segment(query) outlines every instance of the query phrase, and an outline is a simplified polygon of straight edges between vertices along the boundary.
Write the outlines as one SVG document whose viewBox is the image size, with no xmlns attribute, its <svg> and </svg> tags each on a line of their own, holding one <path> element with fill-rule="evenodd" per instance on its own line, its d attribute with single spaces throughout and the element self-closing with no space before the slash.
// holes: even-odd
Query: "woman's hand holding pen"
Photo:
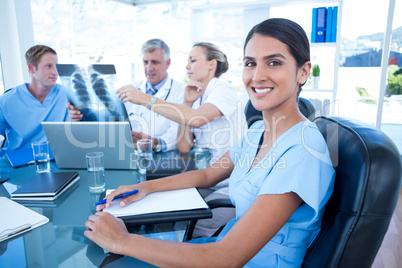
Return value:
<svg viewBox="0 0 402 268">
<path fill-rule="evenodd" d="M 111 252 L 118 254 L 124 254 L 122 251 L 122 246 L 124 242 L 129 236 L 127 229 L 123 221 L 107 212 L 101 212 L 105 207 L 109 207 L 111 202 L 116 196 L 133 191 L 138 190 L 135 194 L 116 200 L 115 202 L 120 202 L 120 206 L 125 206 L 133 202 L 141 199 L 149 193 L 146 181 L 138 184 L 121 186 L 109 194 L 107 198 L 106 204 L 98 205 L 96 209 L 98 211 L 93 215 L 91 215 L 85 223 L 86 230 L 84 235 L 103 248 Z"/>
<path fill-rule="evenodd" d="M 148 194 L 148 190 L 146 186 L 146 183 L 138 183 L 140 184 L 130 185 L 124 185 L 120 186 L 115 190 L 110 193 L 107 197 L 107 200 L 105 204 L 98 205 L 96 208 L 97 211 L 100 211 L 106 208 L 110 207 L 110 205 L 113 199 L 118 195 L 130 192 L 134 190 L 138 190 L 138 193 L 129 196 L 124 198 L 122 198 L 115 202 L 119 202 L 121 207 L 123 207 L 133 202 L 141 199 Z"/>
<path fill-rule="evenodd" d="M 116 90 L 116 93 L 122 102 L 131 102 L 135 104 L 146 105 L 148 105 L 149 101 L 151 97 L 144 93 L 138 89 L 131 85 L 126 85 Z"/>
</svg>

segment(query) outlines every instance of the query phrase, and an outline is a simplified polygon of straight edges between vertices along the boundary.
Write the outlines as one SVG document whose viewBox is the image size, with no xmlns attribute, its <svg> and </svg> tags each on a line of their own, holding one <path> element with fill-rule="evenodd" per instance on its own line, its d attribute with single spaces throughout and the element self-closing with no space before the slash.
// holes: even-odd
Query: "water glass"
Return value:
<svg viewBox="0 0 402 268">
<path fill-rule="evenodd" d="M 207 168 L 208 166 L 208 162 L 207 151 L 205 151 L 200 147 L 196 148 L 195 147 L 194 154 L 194 160 L 196 164 L 198 170 Z"/>
<path fill-rule="evenodd" d="M 40 142 L 34 142 L 30 145 L 32 145 L 34 159 L 36 170 L 37 174 L 38 173 L 50 172 L 50 167 L 49 148 L 48 141 L 44 141 Z"/>
<path fill-rule="evenodd" d="M 89 186 L 89 191 L 92 193 L 99 193 L 104 191 L 105 189 L 105 179 L 104 164 L 104 160 L 103 153 L 101 152 L 94 152 L 86 154 L 86 162 L 88 174 Z"/>
<path fill-rule="evenodd" d="M 142 139 L 137 141 L 138 159 L 138 166 L 140 174 L 146 174 L 146 169 L 152 160 L 153 158 L 153 144 L 152 139 Z"/>
</svg>

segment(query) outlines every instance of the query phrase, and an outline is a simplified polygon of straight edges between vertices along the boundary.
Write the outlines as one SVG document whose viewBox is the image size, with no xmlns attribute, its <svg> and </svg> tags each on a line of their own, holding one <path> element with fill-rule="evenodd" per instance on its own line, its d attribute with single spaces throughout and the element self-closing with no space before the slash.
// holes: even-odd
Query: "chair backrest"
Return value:
<svg viewBox="0 0 402 268">
<path fill-rule="evenodd" d="M 245 114 L 247 122 L 248 127 L 249 127 L 255 122 L 259 120 L 262 120 L 262 112 L 255 109 L 252 104 L 250 100 L 249 99 L 245 107 Z M 299 110 L 307 119 L 308 117 L 311 121 L 315 116 L 315 109 L 312 103 L 308 100 L 304 98 L 300 97 L 298 99 Z"/>
<path fill-rule="evenodd" d="M 334 191 L 326 207 L 323 218 L 321 231 L 308 250 L 304 259 L 303 267 L 371 267 L 388 227 L 398 199 L 402 183 L 401 174 L 402 167 L 400 154 L 392 141 L 384 134 L 372 126 L 355 120 L 332 117 L 317 117 L 314 121 L 326 140 L 336 173 Z"/>
</svg>

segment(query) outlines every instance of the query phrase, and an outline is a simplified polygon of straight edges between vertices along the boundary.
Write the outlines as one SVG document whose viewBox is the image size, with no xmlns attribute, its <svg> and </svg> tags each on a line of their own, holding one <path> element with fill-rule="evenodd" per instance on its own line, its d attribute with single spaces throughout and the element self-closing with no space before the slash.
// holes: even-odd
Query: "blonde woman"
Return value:
<svg viewBox="0 0 402 268">
<path fill-rule="evenodd" d="M 161 99 L 157 99 L 143 93 L 130 85 L 123 86 L 116 91 L 123 102 L 130 102 L 147 107 L 153 111 L 180 124 L 177 137 L 177 147 L 180 152 L 189 152 L 193 146 L 195 141 L 199 147 L 210 149 L 212 156 L 211 164 L 219 159 L 242 134 L 244 129 L 240 116 L 243 114 L 239 109 L 237 94 L 235 87 L 229 83 L 219 78 L 229 67 L 226 55 L 214 45 L 210 43 L 196 43 L 190 51 L 186 68 L 190 80 L 186 87 L 184 101 L 182 105 L 168 102 Z"/>
<path fill-rule="evenodd" d="M 236 89 L 229 83 L 219 78 L 224 73 L 228 70 L 229 66 L 226 55 L 213 44 L 209 43 L 196 43 L 189 53 L 188 60 L 186 67 L 189 81 L 186 87 L 184 101 L 182 105 L 167 102 L 160 99 L 155 99 L 135 89 L 130 85 L 120 88 L 117 92 L 122 100 L 146 106 L 154 112 L 179 123 L 177 138 L 177 147 L 180 152 L 189 152 L 196 141 L 196 146 L 208 149 L 212 155 L 210 163 L 211 165 L 230 149 L 244 132 L 245 126 L 241 117 L 243 113 L 238 110 L 241 106 L 238 102 Z M 199 221 L 194 230 L 193 237 L 208 237 L 213 235 L 223 223 L 234 217 L 235 213 L 234 208 L 219 208 L 214 210 L 212 218 Z M 207 201 L 218 198 L 228 198 L 228 179 L 211 188 L 200 189 L 201 194 Z"/>
</svg>

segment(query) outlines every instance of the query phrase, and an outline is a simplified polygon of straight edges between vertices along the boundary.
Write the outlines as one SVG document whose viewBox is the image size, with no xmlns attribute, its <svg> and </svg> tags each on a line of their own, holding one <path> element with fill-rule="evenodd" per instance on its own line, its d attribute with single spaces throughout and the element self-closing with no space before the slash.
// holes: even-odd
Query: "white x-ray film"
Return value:
<svg viewBox="0 0 402 268">
<path fill-rule="evenodd" d="M 128 117 L 124 105 L 120 100 L 115 92 L 116 88 L 116 71 L 114 65 L 100 64 L 96 64 L 84 66 L 73 64 L 57 64 L 56 67 L 58 71 L 62 84 L 66 91 L 69 101 L 76 107 L 81 110 L 84 116 L 82 120 L 85 121 L 125 121 Z"/>
</svg>

